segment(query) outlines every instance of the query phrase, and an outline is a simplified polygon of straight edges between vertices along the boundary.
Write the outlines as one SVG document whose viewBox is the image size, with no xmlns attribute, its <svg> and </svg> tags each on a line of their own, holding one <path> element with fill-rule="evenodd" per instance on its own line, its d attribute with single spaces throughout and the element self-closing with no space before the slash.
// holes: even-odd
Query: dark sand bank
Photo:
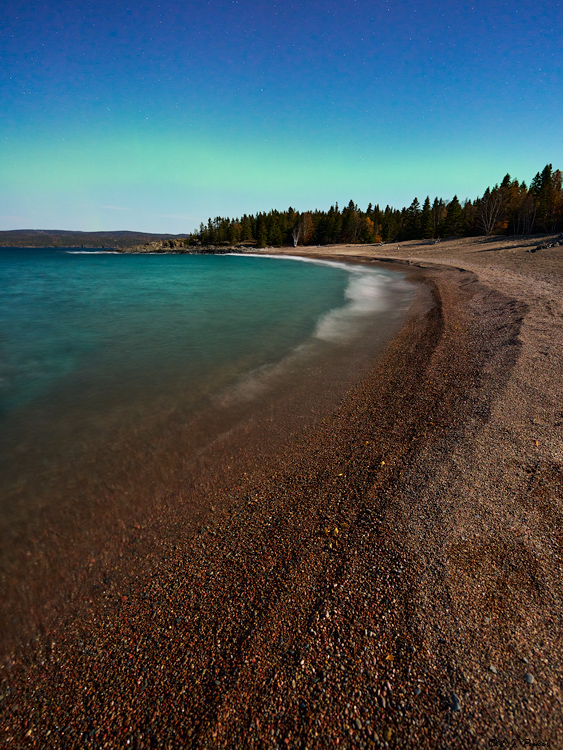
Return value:
<svg viewBox="0 0 563 750">
<path fill-rule="evenodd" d="M 558 747 L 563 743 L 561 688 L 561 586 L 560 567 L 563 476 L 556 433 L 561 371 L 544 351 L 544 337 L 554 342 L 561 282 L 548 267 L 530 272 L 509 258 L 484 269 L 461 247 L 422 257 L 403 247 L 401 258 L 422 266 L 433 303 L 422 297 L 411 317 L 363 377 L 320 421 L 297 424 L 290 440 L 278 442 L 264 429 L 263 451 L 249 451 L 243 435 L 236 434 L 216 448 L 211 466 L 223 465 L 224 473 L 199 472 L 203 529 L 186 516 L 177 486 L 136 526 L 123 528 L 118 550 L 93 566 L 80 593 L 29 648 L 18 650 L 3 670 L 1 742 L 8 747 L 348 747 L 449 748 L 490 747 L 493 740 Z M 358 254 L 344 249 L 334 255 Z"/>
</svg>

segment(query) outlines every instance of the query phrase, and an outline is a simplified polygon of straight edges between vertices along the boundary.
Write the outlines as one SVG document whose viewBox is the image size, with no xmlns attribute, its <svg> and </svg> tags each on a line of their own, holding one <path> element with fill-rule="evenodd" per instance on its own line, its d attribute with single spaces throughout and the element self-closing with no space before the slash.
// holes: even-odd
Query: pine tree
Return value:
<svg viewBox="0 0 563 750">
<path fill-rule="evenodd" d="M 418 198 L 415 197 L 409 208 L 407 210 L 406 214 L 404 238 L 408 240 L 417 239 L 421 238 L 421 210 Z"/>
<path fill-rule="evenodd" d="M 351 199 L 349 203 L 342 213 L 342 232 L 344 241 L 354 243 L 358 240 L 361 229 L 361 219 L 358 207 Z"/>
<path fill-rule="evenodd" d="M 558 170 L 553 171 L 552 164 L 547 164 L 541 174 L 535 177 L 530 190 L 537 201 L 537 222 L 542 231 L 549 233 L 555 231 L 561 213 L 563 200 L 561 184 L 561 172 Z"/>
<path fill-rule="evenodd" d="M 463 232 L 464 236 L 472 236 L 480 234 L 480 231 L 477 227 L 477 211 L 473 203 L 468 199 L 466 199 L 463 204 L 462 209 L 462 214 Z"/>
<path fill-rule="evenodd" d="M 423 205 L 420 219 L 421 235 L 423 238 L 428 239 L 434 237 L 434 227 L 432 219 L 432 211 L 429 196 L 427 196 Z"/>
<path fill-rule="evenodd" d="M 274 215 L 272 218 L 268 232 L 268 244 L 275 247 L 280 247 L 283 243 L 283 237 L 278 216 Z"/>
<path fill-rule="evenodd" d="M 260 248 L 266 247 L 268 238 L 266 221 L 263 214 L 259 214 L 257 218 L 256 224 L 256 228 L 257 246 Z"/>
<path fill-rule="evenodd" d="M 438 196 L 434 200 L 432 207 L 433 237 L 439 237 L 443 232 L 443 223 L 446 213 L 446 208 L 443 199 L 438 199 Z"/>
<path fill-rule="evenodd" d="M 245 242 L 248 241 L 252 241 L 254 238 L 252 233 L 252 229 L 251 222 L 248 216 L 246 214 L 242 217 L 241 224 L 241 241 Z"/>
<path fill-rule="evenodd" d="M 456 194 L 447 206 L 447 211 L 443 226 L 443 231 L 445 236 L 459 236 L 463 234 L 464 227 L 463 218 L 463 211 Z"/>
</svg>

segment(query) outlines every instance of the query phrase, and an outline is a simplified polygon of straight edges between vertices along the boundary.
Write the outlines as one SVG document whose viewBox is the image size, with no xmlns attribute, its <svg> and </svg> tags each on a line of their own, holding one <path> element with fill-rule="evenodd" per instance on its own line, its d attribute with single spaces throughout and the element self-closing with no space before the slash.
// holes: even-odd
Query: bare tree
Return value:
<svg viewBox="0 0 563 750">
<path fill-rule="evenodd" d="M 491 234 L 499 218 L 503 204 L 503 194 L 498 188 L 494 188 L 492 192 L 488 189 L 481 200 L 479 208 L 479 220 L 487 236 Z"/>
<path fill-rule="evenodd" d="M 301 238 L 303 243 L 305 245 L 312 235 L 314 230 L 312 217 L 310 212 L 305 212 L 300 215 L 298 222 L 292 230 L 292 235 L 294 243 L 295 248 Z"/>
</svg>

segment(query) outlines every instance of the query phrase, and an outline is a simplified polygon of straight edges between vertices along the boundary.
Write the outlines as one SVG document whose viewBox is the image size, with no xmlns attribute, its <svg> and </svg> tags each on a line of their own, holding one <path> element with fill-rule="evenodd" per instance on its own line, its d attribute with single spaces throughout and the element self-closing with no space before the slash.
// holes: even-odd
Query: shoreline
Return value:
<svg viewBox="0 0 563 750">
<path fill-rule="evenodd" d="M 23 409 L 5 432 L 14 446 L 25 442 L 25 451 L 12 451 L 12 461 L 7 457 L 2 487 L 4 506 L 0 567 L 3 595 L 0 605 L 0 663 L 17 647 L 27 643 L 57 620 L 59 613 L 73 607 L 84 589 L 112 559 L 129 530 L 142 523 L 146 517 L 167 505 L 182 505 L 184 533 L 194 534 L 222 493 L 228 495 L 228 486 L 219 479 L 224 464 L 229 465 L 229 481 L 239 483 L 243 468 L 233 468 L 230 454 L 238 454 L 237 462 L 256 463 L 257 455 L 265 466 L 292 433 L 330 413 L 375 354 L 399 328 L 412 295 L 398 274 L 392 284 L 387 314 L 375 311 L 352 317 L 357 329 L 349 342 L 340 340 L 340 328 L 348 316 L 338 317 L 353 303 L 349 297 L 323 315 L 326 337 L 312 333 L 280 360 L 254 368 L 190 406 L 178 394 L 164 402 L 149 401 L 142 412 L 125 404 L 116 414 L 111 410 L 98 421 L 85 422 L 90 413 L 79 412 L 87 426 L 81 432 L 76 418 L 58 422 L 48 403 L 45 412 Z M 359 274 L 346 272 L 347 286 Z M 30 477 L 26 477 L 26 466 L 38 466 Z"/>
<path fill-rule="evenodd" d="M 560 554 L 562 547 L 561 395 L 563 382 L 560 326 L 563 249 L 524 255 L 530 245 L 504 243 L 484 258 L 482 243 L 463 241 L 424 248 L 408 242 L 385 257 L 374 247 L 360 262 L 399 263 L 426 279 L 435 300 L 410 318 L 374 362 L 372 368 L 327 417 L 294 435 L 265 466 L 248 464 L 235 485 L 223 478 L 228 501 L 212 503 L 206 525 L 190 537 L 182 524 L 182 510 L 170 496 L 163 512 L 139 529 L 127 530 L 115 567 L 77 601 L 71 614 L 4 672 L 3 730 L 6 746 L 56 747 L 63 726 L 66 746 L 120 747 L 128 737 L 140 747 L 183 744 L 194 747 L 489 747 L 492 740 L 557 746 L 563 742 Z M 329 259 L 361 258 L 358 246 L 330 248 Z"/>
</svg>

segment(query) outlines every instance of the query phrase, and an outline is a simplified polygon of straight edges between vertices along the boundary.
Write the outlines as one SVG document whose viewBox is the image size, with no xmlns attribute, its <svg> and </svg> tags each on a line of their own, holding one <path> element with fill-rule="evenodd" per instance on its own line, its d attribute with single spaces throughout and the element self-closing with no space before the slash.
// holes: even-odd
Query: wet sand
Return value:
<svg viewBox="0 0 563 750">
<path fill-rule="evenodd" d="M 528 253 L 538 240 L 498 238 L 426 245 L 317 248 L 306 251 L 336 258 L 403 263 L 426 285 L 406 324 L 353 387 L 347 387 L 326 417 L 297 424 L 290 438 L 266 448 L 280 414 L 263 415 L 264 451 L 249 451 L 244 435 L 234 434 L 213 453 L 223 472 L 198 472 L 198 492 L 205 498 L 198 518 L 187 517 L 180 487 L 173 487 L 141 521 L 125 525 L 113 550 L 92 563 L 72 600 L 60 606 L 33 641 L 13 651 L 3 667 L 1 741 L 6 747 L 311 747 L 485 748 L 502 741 L 558 747 L 563 744 L 561 652 L 563 480 L 561 444 L 563 380 L 562 285 L 563 247 Z"/>
</svg>

